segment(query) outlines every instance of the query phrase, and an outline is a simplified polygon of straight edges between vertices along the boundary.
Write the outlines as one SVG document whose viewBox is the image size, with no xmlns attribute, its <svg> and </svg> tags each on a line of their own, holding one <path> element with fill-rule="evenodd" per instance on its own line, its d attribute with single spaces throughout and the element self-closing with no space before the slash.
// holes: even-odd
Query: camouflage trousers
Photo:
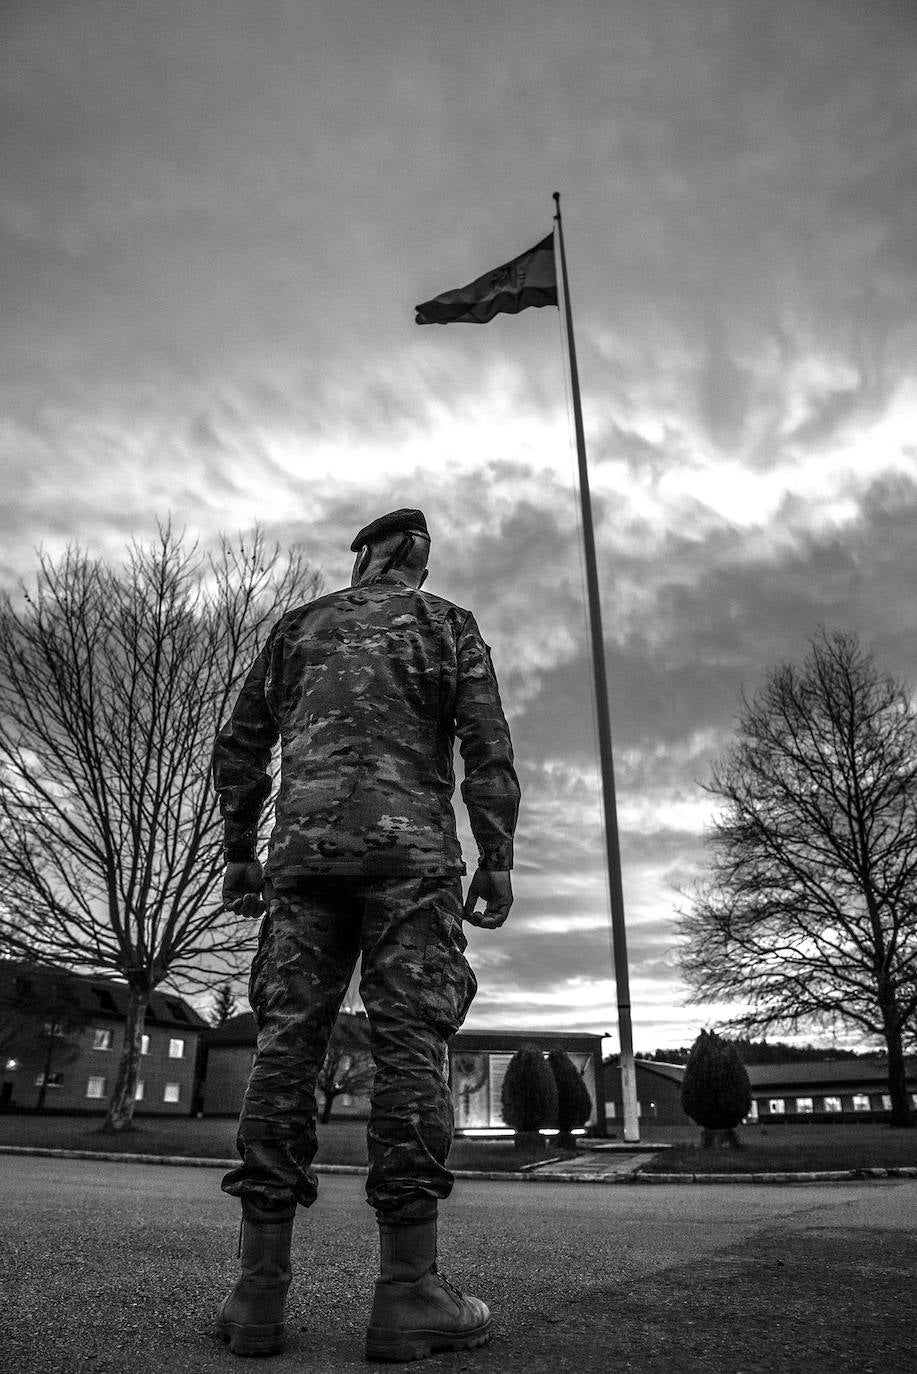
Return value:
<svg viewBox="0 0 917 1374">
<path fill-rule="evenodd" d="M 464 955 L 461 884 L 457 877 L 335 877 L 302 878 L 296 889 L 272 891 L 252 966 L 249 995 L 257 1026 L 257 1051 L 244 1099 L 237 1140 L 242 1163 L 223 1178 L 223 1190 L 262 1206 L 312 1205 L 317 1195 L 317 1178 L 311 1166 L 317 1148 L 315 1088 L 333 1026 L 358 958 L 361 962 L 360 992 L 368 1017 L 375 1071 L 367 1135 L 369 1164 L 366 1199 L 386 1221 L 422 1220 L 435 1214 L 436 1202 L 450 1193 L 454 1177 L 445 1166 L 453 1135 L 453 1106 L 447 1078 L 448 1044 L 464 1019 L 478 986 Z"/>
</svg>

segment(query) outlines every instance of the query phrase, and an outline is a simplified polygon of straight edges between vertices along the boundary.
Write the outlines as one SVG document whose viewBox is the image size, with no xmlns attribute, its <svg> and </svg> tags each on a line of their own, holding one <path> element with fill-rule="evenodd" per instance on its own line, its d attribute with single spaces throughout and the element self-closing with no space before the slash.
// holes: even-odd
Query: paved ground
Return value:
<svg viewBox="0 0 917 1374">
<path fill-rule="evenodd" d="M 564 1158 L 537 1166 L 537 1173 L 541 1176 L 560 1176 L 590 1180 L 605 1178 L 626 1178 L 655 1158 L 656 1152 L 649 1150 L 628 1150 L 617 1149 L 608 1151 L 596 1150 L 584 1151 L 575 1156 Z"/>
<path fill-rule="evenodd" d="M 917 1183 L 893 1181 L 779 1188 L 750 1185 L 585 1187 L 462 1181 L 447 1207 L 440 1262 L 456 1281 L 488 1299 L 497 1315 L 497 1339 L 481 1352 L 437 1357 L 414 1368 L 494 1374 L 631 1371 L 635 1374 L 749 1374 L 766 1370 L 897 1374 L 912 1369 L 917 1325 Z M 251 1368 L 230 1356 L 211 1334 L 212 1311 L 235 1272 L 236 1208 L 218 1192 L 218 1171 L 8 1156 L 1 1160 L 5 1222 L 0 1231 L 2 1366 L 17 1374 L 221 1374 Z M 362 1178 L 335 1175 L 322 1178 L 320 1204 L 297 1224 L 290 1349 L 262 1366 L 275 1374 L 364 1370 L 362 1339 L 375 1257 L 374 1217 L 362 1201 Z"/>
</svg>

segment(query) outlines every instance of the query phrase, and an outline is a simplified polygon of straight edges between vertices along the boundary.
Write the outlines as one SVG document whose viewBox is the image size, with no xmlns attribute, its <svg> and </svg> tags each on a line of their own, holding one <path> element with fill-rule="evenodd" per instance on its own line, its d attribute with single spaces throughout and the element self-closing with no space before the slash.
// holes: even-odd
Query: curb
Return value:
<svg viewBox="0 0 917 1374">
<path fill-rule="evenodd" d="M 898 1166 L 889 1168 L 876 1167 L 831 1171 L 753 1173 L 689 1174 L 634 1172 L 630 1181 L 637 1183 L 663 1183 L 670 1184 L 693 1183 L 737 1183 L 772 1184 L 857 1181 L 893 1179 L 917 1179 L 917 1166 Z"/>
<path fill-rule="evenodd" d="M 561 1173 L 540 1174 L 536 1172 L 455 1170 L 454 1178 L 483 1181 L 622 1185 L 627 1184 L 722 1184 L 726 1183 L 769 1184 L 863 1181 L 894 1179 L 917 1179 L 917 1166 L 879 1167 L 831 1171 L 753 1173 L 647 1173 L 640 1167 L 617 1174 L 584 1173 Z M 0 1155 L 20 1155 L 64 1159 L 78 1159 L 178 1167 L 231 1169 L 239 1163 L 237 1158 L 228 1159 L 151 1155 L 119 1152 L 70 1150 L 41 1147 L 0 1145 Z M 318 1164 L 312 1166 L 317 1174 L 364 1175 L 368 1172 L 366 1165 Z"/>
</svg>

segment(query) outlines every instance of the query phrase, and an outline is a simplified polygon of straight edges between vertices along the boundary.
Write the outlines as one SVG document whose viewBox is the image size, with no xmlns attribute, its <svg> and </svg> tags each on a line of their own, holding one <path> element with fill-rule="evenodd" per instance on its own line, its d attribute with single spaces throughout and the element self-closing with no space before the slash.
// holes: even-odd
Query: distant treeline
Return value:
<svg viewBox="0 0 917 1374">
<path fill-rule="evenodd" d="M 883 1052 L 879 1050 L 859 1051 L 830 1047 L 800 1046 L 778 1041 L 756 1041 L 745 1038 L 738 1038 L 733 1041 L 740 1058 L 744 1064 L 760 1064 L 795 1061 L 853 1060 L 859 1058 L 875 1058 Z M 691 1046 L 681 1046 L 677 1048 L 658 1048 L 651 1053 L 634 1052 L 637 1059 L 675 1064 L 683 1064 L 687 1062 Z M 604 1062 L 617 1062 L 617 1056 L 612 1056 Z"/>
</svg>

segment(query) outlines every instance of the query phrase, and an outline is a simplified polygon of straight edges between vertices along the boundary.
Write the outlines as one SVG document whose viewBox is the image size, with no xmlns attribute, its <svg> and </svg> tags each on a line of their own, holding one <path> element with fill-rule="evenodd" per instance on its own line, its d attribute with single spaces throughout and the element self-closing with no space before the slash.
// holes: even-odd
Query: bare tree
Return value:
<svg viewBox="0 0 917 1374">
<path fill-rule="evenodd" d="M 854 1027 L 870 1039 L 881 1039 L 887 1053 L 893 1125 L 911 1125 L 903 1047 L 917 1030 L 917 712 L 907 688 L 880 672 L 852 634 L 818 632 L 802 667 L 783 666 L 774 671 L 751 702 L 743 698 L 736 742 L 714 769 L 708 791 L 723 804 L 711 838 L 709 872 L 683 916 L 683 968 L 698 1002 L 725 1000 L 750 1007 L 728 1023 L 736 1028 L 796 1030 L 801 1024 Z"/>
<path fill-rule="evenodd" d="M 152 991 L 167 979 L 188 990 L 206 988 L 235 974 L 253 936 L 251 921 L 222 911 L 217 886 L 223 864 L 217 801 L 209 781 L 213 738 L 274 619 L 296 601 L 315 595 L 320 582 L 297 551 L 285 556 L 257 530 L 245 540 L 222 539 L 216 553 L 206 557 L 166 525 L 150 545 L 132 544 L 124 567 L 111 567 L 72 547 L 58 563 L 42 555 L 35 590 L 0 606 L 0 949 L 82 971 L 117 973 L 129 984 L 125 1045 L 105 1124 L 116 1131 L 131 1125 L 145 1015 Z"/>
<path fill-rule="evenodd" d="M 368 1020 L 365 1013 L 341 1012 L 332 1031 L 327 1053 L 317 1079 L 317 1085 L 324 1097 L 321 1123 L 330 1121 L 335 1100 L 339 1095 L 368 1093 L 374 1077 L 374 1067 L 369 1048 Z"/>
</svg>

